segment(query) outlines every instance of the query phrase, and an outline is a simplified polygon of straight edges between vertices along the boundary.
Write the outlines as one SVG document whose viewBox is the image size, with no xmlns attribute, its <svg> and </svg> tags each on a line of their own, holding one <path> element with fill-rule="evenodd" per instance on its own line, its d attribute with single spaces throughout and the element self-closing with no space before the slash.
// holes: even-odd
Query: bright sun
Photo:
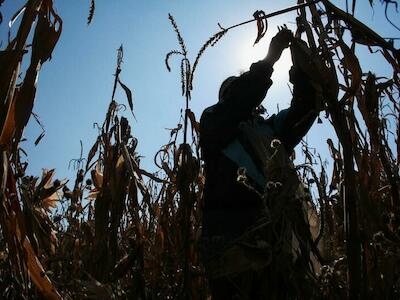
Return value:
<svg viewBox="0 0 400 300">
<path fill-rule="evenodd" d="M 269 46 L 270 40 L 266 39 L 262 39 L 259 43 L 253 47 L 253 37 L 247 37 L 242 39 L 242 42 L 237 52 L 238 71 L 243 72 L 248 70 L 251 64 L 265 58 Z M 275 82 L 286 80 L 289 78 L 288 73 L 292 65 L 290 50 L 286 49 L 283 53 L 280 59 L 274 66 L 274 72 L 271 79 Z M 272 33 L 271 37 L 275 35 Z"/>
<path fill-rule="evenodd" d="M 280 58 L 274 65 L 274 71 L 271 78 L 273 82 L 273 84 L 268 93 L 266 100 L 263 104 L 269 111 L 276 112 L 277 105 L 280 107 L 286 107 L 290 102 L 291 94 L 288 86 L 289 82 L 289 71 L 292 65 L 291 55 L 289 49 L 285 49 Z M 265 58 L 270 44 L 270 40 L 276 33 L 268 33 L 270 34 L 263 39 L 257 44 L 253 48 L 254 36 L 244 35 L 241 37 L 239 45 L 236 49 L 235 54 L 235 61 L 237 64 L 237 73 L 248 71 L 251 64 Z"/>
</svg>

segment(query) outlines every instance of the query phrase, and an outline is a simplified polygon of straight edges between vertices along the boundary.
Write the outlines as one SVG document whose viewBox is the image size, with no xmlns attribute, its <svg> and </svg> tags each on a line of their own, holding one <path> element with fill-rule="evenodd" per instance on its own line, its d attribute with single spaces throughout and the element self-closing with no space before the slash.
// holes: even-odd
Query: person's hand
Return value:
<svg viewBox="0 0 400 300">
<path fill-rule="evenodd" d="M 277 61 L 278 61 L 282 53 L 285 48 L 288 48 L 290 43 L 293 38 L 293 34 L 284 24 L 284 26 L 280 28 L 278 26 L 278 33 L 272 38 L 269 49 L 267 57 L 268 61 L 272 64 L 273 64 Z"/>
</svg>

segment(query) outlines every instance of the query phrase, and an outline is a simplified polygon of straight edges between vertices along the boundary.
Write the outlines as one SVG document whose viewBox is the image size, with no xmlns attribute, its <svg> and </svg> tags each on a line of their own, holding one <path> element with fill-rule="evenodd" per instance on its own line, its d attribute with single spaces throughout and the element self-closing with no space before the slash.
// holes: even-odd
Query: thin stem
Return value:
<svg viewBox="0 0 400 300">
<path fill-rule="evenodd" d="M 183 143 L 186 144 L 187 142 L 187 135 L 188 119 L 189 102 L 189 99 L 187 95 L 186 97 L 186 105 L 184 121 L 184 139 Z"/>
<path fill-rule="evenodd" d="M 292 11 L 315 4 L 323 0 L 313 0 L 311 2 L 293 6 L 280 10 L 267 14 L 261 18 L 259 19 L 266 19 L 279 15 Z M 223 28 L 226 30 L 228 30 L 244 25 L 257 21 L 257 19 L 251 19 L 235 25 L 233 25 L 227 28 Z"/>
</svg>

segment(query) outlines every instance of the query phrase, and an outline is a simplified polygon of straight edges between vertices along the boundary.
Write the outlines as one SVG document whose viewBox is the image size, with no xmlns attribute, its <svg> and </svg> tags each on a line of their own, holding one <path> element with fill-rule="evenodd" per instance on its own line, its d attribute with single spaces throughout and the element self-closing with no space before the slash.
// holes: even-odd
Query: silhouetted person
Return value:
<svg viewBox="0 0 400 300">
<path fill-rule="evenodd" d="M 271 77 L 274 65 L 280 57 L 284 49 L 288 47 L 293 38 L 292 32 L 284 27 L 271 41 L 267 56 L 262 60 L 252 64 L 249 71 L 237 77 L 233 76 L 226 79 L 221 85 L 218 103 L 204 110 L 200 123 L 200 143 L 205 164 L 206 181 L 204 195 L 203 225 L 204 257 L 207 273 L 213 268 L 209 263 L 220 256 L 227 248 L 249 228 L 254 225 L 260 214 L 262 205 L 259 193 L 263 193 L 265 182 L 262 168 L 263 164 L 249 143 L 245 133 L 241 128 L 241 123 L 254 124 L 260 134 L 272 139 L 279 139 L 286 150 L 290 154 L 312 125 L 318 113 L 315 108 L 315 92 L 307 75 L 298 68 L 292 68 L 290 74 L 290 80 L 294 85 L 292 102 L 290 107 L 266 119 L 255 113 L 256 109 L 262 102 L 272 84 Z M 234 295 L 238 294 L 238 287 L 242 282 L 234 282 L 235 278 L 225 278 L 213 278 L 209 280 L 214 299 L 229 299 Z M 250 184 L 256 191 L 250 189 L 237 181 L 239 167 L 244 167 Z"/>
</svg>

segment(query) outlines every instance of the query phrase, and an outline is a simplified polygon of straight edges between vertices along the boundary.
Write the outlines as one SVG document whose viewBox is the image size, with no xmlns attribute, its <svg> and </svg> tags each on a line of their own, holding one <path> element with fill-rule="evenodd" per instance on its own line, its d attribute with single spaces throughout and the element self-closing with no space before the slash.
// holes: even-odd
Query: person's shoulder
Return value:
<svg viewBox="0 0 400 300">
<path fill-rule="evenodd" d="M 215 104 L 211 106 L 210 106 L 203 110 L 201 117 L 201 119 L 211 115 L 218 111 L 218 104 L 219 103 Z"/>
<path fill-rule="evenodd" d="M 203 111 L 200 118 L 200 123 L 201 127 L 205 125 L 205 123 L 209 123 L 212 120 L 216 118 L 214 117 L 217 110 L 217 104 L 213 104 L 215 105 L 210 106 L 203 110 Z"/>
<path fill-rule="evenodd" d="M 218 104 L 218 103 L 211 106 L 206 108 L 203 112 L 203 114 L 207 113 L 211 113 L 215 112 L 216 109 L 218 105 Z"/>
</svg>

